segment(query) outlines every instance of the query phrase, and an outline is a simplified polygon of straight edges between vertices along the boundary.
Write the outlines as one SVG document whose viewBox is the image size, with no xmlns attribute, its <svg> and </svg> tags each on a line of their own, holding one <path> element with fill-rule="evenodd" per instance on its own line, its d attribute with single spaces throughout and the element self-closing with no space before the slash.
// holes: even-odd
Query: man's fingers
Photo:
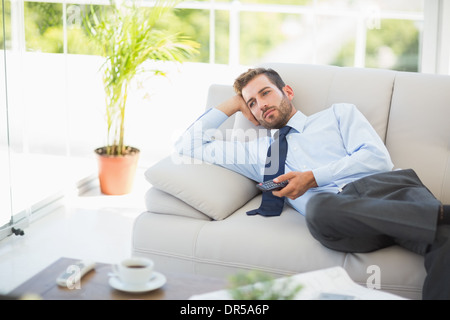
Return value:
<svg viewBox="0 0 450 320">
<path fill-rule="evenodd" d="M 278 196 L 276 197 L 281 197 L 285 196 L 289 197 L 288 194 L 292 191 L 293 187 L 289 186 L 289 183 L 288 185 L 280 190 L 274 191 L 273 190 L 273 195 Z"/>
<path fill-rule="evenodd" d="M 276 183 L 280 183 L 282 182 L 290 179 L 294 177 L 293 176 L 292 172 L 288 172 L 288 173 L 283 174 L 277 177 L 273 180 Z"/>
</svg>

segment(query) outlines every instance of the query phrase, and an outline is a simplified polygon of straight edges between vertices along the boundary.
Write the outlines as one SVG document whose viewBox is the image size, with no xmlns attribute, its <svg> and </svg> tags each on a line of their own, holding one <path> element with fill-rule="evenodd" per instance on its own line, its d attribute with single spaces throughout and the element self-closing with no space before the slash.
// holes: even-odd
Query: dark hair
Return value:
<svg viewBox="0 0 450 320">
<path fill-rule="evenodd" d="M 286 85 L 278 73 L 272 69 L 260 68 L 254 68 L 247 71 L 241 74 L 235 81 L 233 86 L 236 93 L 238 94 L 242 94 L 242 91 L 245 86 L 258 75 L 264 74 L 269 80 L 272 83 L 281 91 Z"/>
</svg>

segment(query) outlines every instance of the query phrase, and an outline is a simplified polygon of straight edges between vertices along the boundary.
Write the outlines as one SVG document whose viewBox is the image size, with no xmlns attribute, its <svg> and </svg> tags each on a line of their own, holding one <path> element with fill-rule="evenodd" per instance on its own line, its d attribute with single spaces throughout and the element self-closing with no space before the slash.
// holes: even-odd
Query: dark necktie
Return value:
<svg viewBox="0 0 450 320">
<path fill-rule="evenodd" d="M 292 127 L 286 126 L 279 130 L 279 136 L 273 141 L 268 150 L 265 168 L 264 181 L 272 180 L 280 175 L 284 174 L 285 168 L 285 163 L 288 146 L 286 136 L 291 128 Z M 265 216 L 278 216 L 281 214 L 284 204 L 284 197 L 278 197 L 273 195 L 271 191 L 263 192 L 261 206 L 257 209 L 252 210 L 247 212 L 248 215 L 254 215 L 259 214 Z"/>
</svg>

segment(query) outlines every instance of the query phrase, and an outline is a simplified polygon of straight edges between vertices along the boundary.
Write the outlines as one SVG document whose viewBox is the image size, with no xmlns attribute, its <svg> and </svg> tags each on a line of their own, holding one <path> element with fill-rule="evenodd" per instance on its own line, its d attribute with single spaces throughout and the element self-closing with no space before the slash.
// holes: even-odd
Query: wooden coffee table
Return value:
<svg viewBox="0 0 450 320">
<path fill-rule="evenodd" d="M 216 278 L 198 275 L 158 271 L 166 277 L 167 281 L 162 287 L 149 292 L 139 293 L 133 293 L 123 292 L 112 288 L 109 284 L 109 274 L 112 270 L 110 264 L 101 263 L 97 263 L 95 269 L 91 271 L 82 278 L 79 289 L 71 289 L 59 287 L 56 283 L 56 277 L 77 260 L 69 258 L 61 258 L 9 293 L 10 296 L 20 298 L 27 294 L 34 294 L 45 300 L 127 300 L 131 299 L 160 300 L 184 300 L 188 299 L 193 295 L 219 290 L 226 288 L 227 284 L 225 279 Z"/>
</svg>

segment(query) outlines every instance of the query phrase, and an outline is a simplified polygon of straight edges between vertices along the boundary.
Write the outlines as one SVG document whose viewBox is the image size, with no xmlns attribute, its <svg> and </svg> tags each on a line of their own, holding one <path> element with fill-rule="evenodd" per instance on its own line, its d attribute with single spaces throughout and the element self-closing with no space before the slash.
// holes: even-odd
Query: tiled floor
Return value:
<svg viewBox="0 0 450 320">
<path fill-rule="evenodd" d="M 145 192 L 151 186 L 145 180 L 143 175 L 144 169 L 140 169 L 137 174 L 134 189 L 130 194 L 121 196 L 108 196 L 102 195 L 97 186 L 82 196 L 75 195 L 67 197 L 61 201 L 61 205 L 50 213 L 30 223 L 30 227 L 24 228 L 25 236 L 10 236 L 0 242 L 0 294 L 6 294 L 60 257 L 66 257 L 80 259 L 90 259 L 100 262 L 113 263 L 131 254 L 131 232 L 134 219 L 145 210 L 144 199 Z"/>
</svg>

